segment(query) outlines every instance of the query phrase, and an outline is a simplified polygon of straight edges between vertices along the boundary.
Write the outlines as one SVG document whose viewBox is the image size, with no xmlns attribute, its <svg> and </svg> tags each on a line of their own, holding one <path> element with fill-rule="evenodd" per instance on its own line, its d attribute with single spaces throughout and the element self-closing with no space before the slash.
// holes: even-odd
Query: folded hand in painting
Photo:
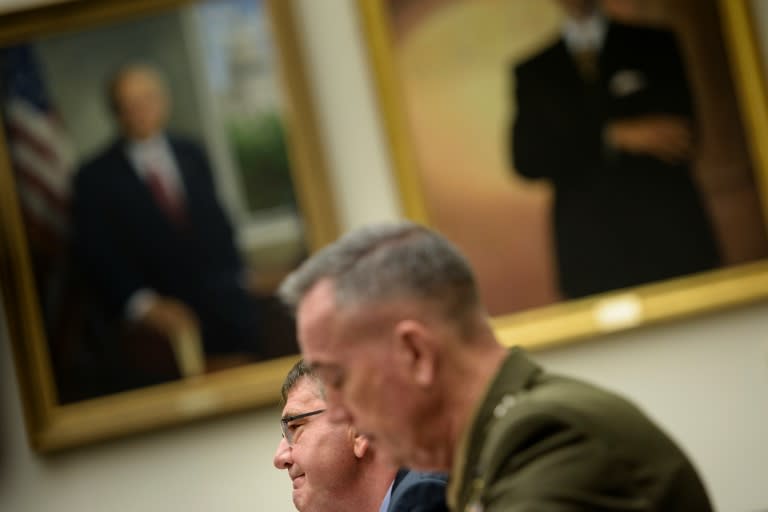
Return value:
<svg viewBox="0 0 768 512">
<path fill-rule="evenodd" d="M 680 116 L 670 115 L 651 115 L 616 121 L 609 124 L 606 130 L 606 141 L 611 147 L 631 153 L 650 155 L 669 164 L 680 164 L 689 160 L 693 152 L 693 134 L 689 119 Z"/>
<path fill-rule="evenodd" d="M 197 318 L 193 311 L 183 302 L 173 298 L 164 296 L 156 296 L 147 310 L 145 314 L 141 317 L 140 321 L 149 327 L 170 339 L 174 338 L 185 332 L 197 331 L 199 327 Z"/>
</svg>

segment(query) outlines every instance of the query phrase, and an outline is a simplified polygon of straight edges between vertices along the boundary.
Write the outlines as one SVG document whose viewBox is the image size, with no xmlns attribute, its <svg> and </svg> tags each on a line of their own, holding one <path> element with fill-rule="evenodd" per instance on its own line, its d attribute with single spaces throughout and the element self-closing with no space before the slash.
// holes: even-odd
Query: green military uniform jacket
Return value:
<svg viewBox="0 0 768 512">
<path fill-rule="evenodd" d="M 449 500 L 452 510 L 474 512 L 610 512 L 708 512 L 712 510 L 707 494 L 692 464 L 677 446 L 637 408 L 621 397 L 579 381 L 546 373 L 515 347 L 509 354 L 490 386 L 457 450 L 449 490 Z"/>
</svg>

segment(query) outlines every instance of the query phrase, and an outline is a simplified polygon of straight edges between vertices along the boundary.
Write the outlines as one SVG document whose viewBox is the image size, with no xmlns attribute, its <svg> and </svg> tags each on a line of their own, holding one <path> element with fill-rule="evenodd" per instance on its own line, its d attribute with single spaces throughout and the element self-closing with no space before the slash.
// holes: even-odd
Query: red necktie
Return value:
<svg viewBox="0 0 768 512">
<path fill-rule="evenodd" d="M 184 206 L 178 194 L 173 194 L 159 173 L 151 167 L 147 167 L 146 180 L 157 204 L 170 220 L 177 226 L 184 226 L 186 219 Z"/>
</svg>

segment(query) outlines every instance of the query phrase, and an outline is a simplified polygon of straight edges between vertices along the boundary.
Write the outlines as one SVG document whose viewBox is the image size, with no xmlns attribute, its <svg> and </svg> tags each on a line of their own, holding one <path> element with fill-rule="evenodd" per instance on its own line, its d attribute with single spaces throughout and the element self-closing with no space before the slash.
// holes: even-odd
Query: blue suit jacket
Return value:
<svg viewBox="0 0 768 512">
<path fill-rule="evenodd" d="M 388 512 L 442 512 L 448 510 L 446 503 L 446 476 L 438 473 L 427 473 L 404 470 L 400 470 L 395 478 Z"/>
<path fill-rule="evenodd" d="M 96 157 L 84 164 L 76 176 L 73 185 L 73 251 L 75 260 L 85 280 L 101 299 L 111 315 L 122 316 L 127 299 L 138 289 L 149 288 L 161 294 L 179 299 L 192 307 L 200 320 L 207 352 L 253 351 L 257 335 L 257 315 L 241 282 L 243 266 L 234 242 L 232 228 L 217 198 L 208 160 L 200 147 L 194 142 L 176 137 L 167 137 L 180 173 L 185 192 L 185 209 L 187 221 L 183 229 L 174 225 L 155 202 L 150 190 L 137 174 L 126 155 L 124 140 L 118 140 Z"/>
</svg>

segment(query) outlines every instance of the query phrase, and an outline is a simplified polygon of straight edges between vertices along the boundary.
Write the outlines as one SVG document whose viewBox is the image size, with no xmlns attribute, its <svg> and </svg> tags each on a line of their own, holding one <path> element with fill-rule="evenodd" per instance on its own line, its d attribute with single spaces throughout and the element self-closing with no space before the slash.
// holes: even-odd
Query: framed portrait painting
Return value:
<svg viewBox="0 0 768 512">
<path fill-rule="evenodd" d="M 406 214 L 439 230 L 461 248 L 475 268 L 482 297 L 505 343 L 542 346 L 755 300 L 768 296 L 768 207 L 768 163 L 759 146 L 756 119 L 763 115 L 762 61 L 756 45 L 754 18 L 747 2 L 640 0 L 359 0 L 358 6 L 392 161 Z"/>
<path fill-rule="evenodd" d="M 273 295 L 279 281 L 313 251 L 337 236 L 335 214 L 290 2 L 263 0 L 143 1 L 82 1 L 52 3 L 0 15 L 0 59 L 2 115 L 0 142 L 0 252 L 3 299 L 22 389 L 30 442 L 37 450 L 50 451 L 221 413 L 276 402 L 282 377 L 299 354 L 292 319 Z"/>
</svg>

